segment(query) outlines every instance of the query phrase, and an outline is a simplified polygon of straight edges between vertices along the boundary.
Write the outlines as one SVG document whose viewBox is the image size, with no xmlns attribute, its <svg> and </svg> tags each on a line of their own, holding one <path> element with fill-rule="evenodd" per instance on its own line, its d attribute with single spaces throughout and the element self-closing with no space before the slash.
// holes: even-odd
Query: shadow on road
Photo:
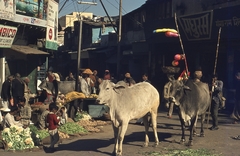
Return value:
<svg viewBox="0 0 240 156">
<path fill-rule="evenodd" d="M 60 144 L 58 147 L 58 151 L 89 151 L 99 152 L 105 154 L 111 155 L 111 153 L 103 152 L 98 149 L 103 148 L 109 146 L 114 143 L 114 139 L 107 140 L 95 139 L 83 139 L 79 138 L 81 139 L 67 144 Z"/>
<path fill-rule="evenodd" d="M 101 148 L 105 148 L 109 146 L 114 144 L 114 139 L 105 140 L 101 139 L 81 139 L 80 137 L 80 139 L 67 144 L 60 144 L 58 147 L 57 151 L 88 151 L 97 152 L 108 155 L 111 155 L 112 153 L 102 151 Z M 135 132 L 133 133 L 125 136 L 123 144 L 127 144 L 133 146 L 140 147 L 144 144 L 145 138 L 145 133 L 143 132 Z M 158 132 L 159 140 L 160 141 L 169 142 L 165 139 L 173 137 L 172 136 L 172 134 L 168 133 L 162 133 Z M 149 145 L 150 147 L 154 145 L 154 136 L 153 132 L 149 132 L 149 138 L 150 142 Z M 47 153 L 51 153 L 47 151 L 49 150 L 44 150 L 46 154 Z"/>
</svg>

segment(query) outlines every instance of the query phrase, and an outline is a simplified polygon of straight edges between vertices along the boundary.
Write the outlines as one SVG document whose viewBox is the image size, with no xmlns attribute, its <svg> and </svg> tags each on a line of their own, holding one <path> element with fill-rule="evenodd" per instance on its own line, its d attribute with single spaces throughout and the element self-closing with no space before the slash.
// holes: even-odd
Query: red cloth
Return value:
<svg viewBox="0 0 240 156">
<path fill-rule="evenodd" d="M 59 120 L 58 120 L 56 115 L 51 113 L 50 112 L 47 116 L 48 129 L 51 130 L 52 130 L 56 129 L 59 122 Z"/>
<path fill-rule="evenodd" d="M 178 78 L 178 80 L 183 79 L 188 79 L 190 75 L 190 72 L 188 72 L 188 75 L 185 69 L 180 75 Z"/>
</svg>

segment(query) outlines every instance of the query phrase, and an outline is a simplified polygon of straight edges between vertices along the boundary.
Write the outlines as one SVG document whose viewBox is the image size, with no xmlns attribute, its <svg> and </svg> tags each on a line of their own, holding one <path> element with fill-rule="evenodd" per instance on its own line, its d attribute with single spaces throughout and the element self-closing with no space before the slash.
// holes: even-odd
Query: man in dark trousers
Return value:
<svg viewBox="0 0 240 156">
<path fill-rule="evenodd" d="M 218 80 L 218 78 L 217 74 L 215 74 L 213 75 L 212 88 L 212 99 L 211 108 L 212 124 L 212 128 L 211 126 L 210 130 L 217 130 L 219 129 L 218 124 L 218 112 L 221 98 L 220 95 L 222 91 L 223 86 L 223 82 L 220 80 Z"/>
<path fill-rule="evenodd" d="M 12 93 L 14 104 L 14 106 L 17 106 L 19 99 L 22 99 L 24 96 L 24 83 L 22 79 L 21 80 L 21 75 L 18 73 L 15 74 L 15 79 L 12 80 Z"/>
<path fill-rule="evenodd" d="M 7 80 L 5 81 L 4 82 L 2 85 L 1 97 L 3 100 L 3 108 L 9 108 L 9 104 L 11 97 L 12 99 L 11 92 L 11 85 L 12 87 L 11 83 L 12 85 L 13 76 L 8 76 Z"/>
</svg>

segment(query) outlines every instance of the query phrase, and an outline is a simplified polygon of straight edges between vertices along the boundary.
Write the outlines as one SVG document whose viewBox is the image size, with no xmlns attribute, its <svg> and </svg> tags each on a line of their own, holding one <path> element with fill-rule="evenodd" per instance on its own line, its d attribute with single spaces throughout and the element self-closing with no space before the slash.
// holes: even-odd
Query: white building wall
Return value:
<svg viewBox="0 0 240 156">
<path fill-rule="evenodd" d="M 2 85 L 6 78 L 5 77 L 5 72 L 6 74 L 5 69 L 5 57 L 1 57 L 0 60 L 0 92 L 2 89 Z"/>
<path fill-rule="evenodd" d="M 74 24 L 74 21 L 77 21 L 79 16 L 79 13 L 83 19 L 84 18 L 93 19 L 93 13 L 87 12 L 73 12 L 70 14 L 66 15 L 59 18 L 59 24 L 64 28 L 72 26 L 73 28 Z"/>
</svg>

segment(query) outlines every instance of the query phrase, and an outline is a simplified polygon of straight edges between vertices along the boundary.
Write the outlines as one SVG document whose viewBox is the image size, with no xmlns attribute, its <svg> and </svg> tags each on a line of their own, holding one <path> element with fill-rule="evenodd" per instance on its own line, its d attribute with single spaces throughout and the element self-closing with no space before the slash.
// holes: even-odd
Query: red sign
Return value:
<svg viewBox="0 0 240 156">
<path fill-rule="evenodd" d="M 3 26 L 2 28 L 0 25 L 0 36 L 3 37 L 10 38 L 14 38 L 17 32 L 17 29 L 16 28 L 6 27 Z"/>
<path fill-rule="evenodd" d="M 53 33 L 51 27 L 49 30 L 49 34 L 48 34 L 50 41 L 52 39 Z"/>
<path fill-rule="evenodd" d="M 10 48 L 12 45 L 14 39 L 17 33 L 17 27 L 13 27 L 2 25 L 0 25 L 0 49 L 3 48 Z"/>
</svg>

